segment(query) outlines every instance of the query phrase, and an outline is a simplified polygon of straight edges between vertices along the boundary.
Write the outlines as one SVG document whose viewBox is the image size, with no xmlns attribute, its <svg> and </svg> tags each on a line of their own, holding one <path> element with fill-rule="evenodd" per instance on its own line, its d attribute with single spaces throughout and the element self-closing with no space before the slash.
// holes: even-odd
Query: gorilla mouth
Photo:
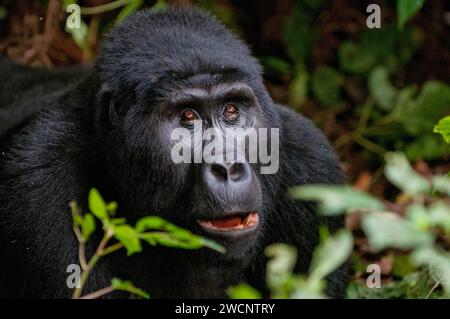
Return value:
<svg viewBox="0 0 450 319">
<path fill-rule="evenodd" d="M 235 214 L 229 217 L 219 219 L 211 220 L 198 220 L 199 224 L 205 229 L 208 230 L 224 232 L 230 232 L 248 230 L 256 227 L 259 223 L 259 215 L 255 212 L 247 212 L 245 213 L 241 213 Z"/>
</svg>

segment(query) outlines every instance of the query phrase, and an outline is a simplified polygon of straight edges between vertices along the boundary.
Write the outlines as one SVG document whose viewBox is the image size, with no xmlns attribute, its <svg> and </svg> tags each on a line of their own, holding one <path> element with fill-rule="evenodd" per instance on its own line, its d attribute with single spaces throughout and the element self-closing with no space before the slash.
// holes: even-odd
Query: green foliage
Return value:
<svg viewBox="0 0 450 319">
<path fill-rule="evenodd" d="M 450 144 L 450 116 L 447 116 L 439 121 L 439 122 L 434 128 L 434 132 L 437 133 L 441 134 L 447 144 Z"/>
<path fill-rule="evenodd" d="M 271 298 L 309 299 L 314 298 L 326 298 L 324 291 L 326 285 L 325 278 L 347 261 L 352 251 L 353 245 L 351 234 L 346 231 L 342 230 L 332 236 L 322 239 L 321 243 L 315 250 L 308 275 L 300 275 L 293 273 L 294 268 L 297 261 L 297 252 L 295 248 L 285 244 L 275 244 L 267 247 L 265 253 L 270 259 L 267 264 L 266 275 L 266 282 L 271 294 Z M 232 298 L 260 298 L 261 295 L 253 288 L 245 284 L 241 284 L 231 288 L 227 291 Z"/>
<path fill-rule="evenodd" d="M 117 278 L 113 278 L 111 282 L 112 283 L 111 285 L 114 290 L 124 291 L 129 292 L 134 295 L 138 296 L 145 299 L 149 299 L 150 298 L 148 294 L 144 291 L 143 290 L 136 287 L 129 281 L 123 281 Z"/>
<path fill-rule="evenodd" d="M 310 201 L 319 201 L 319 208 L 322 213 L 328 215 L 332 215 L 341 214 L 343 211 L 355 209 L 382 210 L 384 206 L 380 201 L 368 194 L 354 189 L 349 186 L 317 185 L 307 185 L 293 188 L 291 191 L 291 195 L 295 198 Z"/>
<path fill-rule="evenodd" d="M 406 23 L 421 9 L 425 2 L 425 0 L 397 0 L 398 23 L 398 28 L 403 28 Z"/>
<path fill-rule="evenodd" d="M 341 94 L 340 90 L 342 85 L 343 79 L 341 75 L 337 71 L 330 67 L 324 66 L 320 66 L 314 71 L 312 78 L 312 92 L 319 102 L 326 106 L 331 106 L 329 107 L 338 106 L 341 102 Z"/>
<path fill-rule="evenodd" d="M 362 228 L 373 251 L 380 252 L 390 250 L 395 252 L 396 274 L 403 277 L 400 281 L 396 281 L 379 291 L 370 292 L 365 288 L 352 285 L 349 290 L 349 297 L 380 298 L 421 296 L 422 297 L 450 296 L 450 253 L 444 249 L 449 245 L 450 225 L 450 176 L 435 176 L 427 180 L 415 172 L 409 164 L 404 155 L 399 153 L 391 153 L 386 156 L 386 162 L 385 174 L 388 180 L 402 191 L 402 196 L 407 196 L 409 201 L 403 218 L 393 212 L 382 210 L 383 206 L 369 196 L 362 196 L 360 192 L 344 186 L 301 186 L 293 191 L 293 195 L 304 200 L 314 200 L 319 201 L 322 213 L 326 214 L 344 211 L 348 213 L 362 212 Z M 329 249 L 325 254 L 330 258 L 333 249 Z M 440 285 L 441 291 L 435 291 Z M 432 274 L 431 278 L 425 274 Z"/>
<path fill-rule="evenodd" d="M 127 224 L 125 218 L 116 218 L 117 203 L 113 202 L 107 204 L 96 189 L 92 189 L 89 194 L 88 199 L 88 206 L 91 213 L 81 214 L 77 205 L 73 201 L 70 205 L 72 210 L 74 231 L 80 244 L 80 263 L 83 269 L 80 281 L 82 286 L 74 290 L 74 298 L 80 298 L 83 287 L 89 275 L 99 259 L 122 248 L 126 249 L 128 256 L 143 251 L 142 241 L 146 242 L 153 246 L 158 245 L 183 249 L 193 249 L 208 248 L 223 253 L 226 251 L 223 247 L 212 241 L 193 234 L 189 231 L 179 227 L 157 216 L 147 216 L 138 220 L 135 227 Z M 96 228 L 94 216 L 102 223 L 104 236 L 94 254 L 89 261 L 85 260 L 85 245 Z M 148 294 L 133 286 L 130 282 L 113 279 L 111 288 L 105 290 L 108 292 L 115 290 L 123 290 L 148 299 Z M 108 244 L 113 237 L 117 242 L 108 246 Z M 97 296 L 95 292 L 89 295 Z"/>
</svg>

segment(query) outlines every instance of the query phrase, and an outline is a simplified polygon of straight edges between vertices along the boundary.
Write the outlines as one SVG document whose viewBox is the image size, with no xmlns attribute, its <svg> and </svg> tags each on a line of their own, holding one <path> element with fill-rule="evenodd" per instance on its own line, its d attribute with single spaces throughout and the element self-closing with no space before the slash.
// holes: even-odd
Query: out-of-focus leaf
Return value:
<svg viewBox="0 0 450 319">
<path fill-rule="evenodd" d="M 291 71 L 291 66 L 285 61 L 277 57 L 272 56 L 263 57 L 261 61 L 265 68 L 266 72 L 270 72 L 271 71 L 283 76 L 289 75 Z"/>
<path fill-rule="evenodd" d="M 8 13 L 5 7 L 1 6 L 0 7 L 0 21 L 6 18 L 8 14 Z"/>
<path fill-rule="evenodd" d="M 425 2 L 425 0 L 397 0 L 398 27 L 403 28 L 406 23 L 420 10 Z"/>
<path fill-rule="evenodd" d="M 227 290 L 228 296 L 232 299 L 261 299 L 262 297 L 261 293 L 259 291 L 247 284 L 241 284 L 232 287 Z"/>
<path fill-rule="evenodd" d="M 322 104 L 326 106 L 338 106 L 341 101 L 341 97 L 340 90 L 342 83 L 342 77 L 337 71 L 330 67 L 324 66 L 319 66 L 315 71 L 312 77 L 312 90 L 314 95 L 318 100 Z"/>
<path fill-rule="evenodd" d="M 446 233 L 450 233 L 450 206 L 449 204 L 442 201 L 438 201 L 429 207 L 429 211 L 431 223 L 434 227 L 439 227 L 445 230 Z"/>
<path fill-rule="evenodd" d="M 143 290 L 139 288 L 135 287 L 131 281 L 124 281 L 117 278 L 113 278 L 111 284 L 114 290 L 126 291 L 140 297 L 145 299 L 149 299 L 150 298 L 148 293 L 147 293 Z"/>
<path fill-rule="evenodd" d="M 91 212 L 92 213 L 98 218 L 103 221 L 108 218 L 106 206 L 105 202 L 100 194 L 96 188 L 90 190 L 88 201 L 89 201 L 89 208 Z"/>
<path fill-rule="evenodd" d="M 376 67 L 370 72 L 369 77 L 368 84 L 370 92 L 375 99 L 379 107 L 386 111 L 390 111 L 394 108 L 395 102 L 398 92 L 397 90 L 390 82 L 387 68 L 383 67 Z"/>
<path fill-rule="evenodd" d="M 142 248 L 139 236 L 135 229 L 128 225 L 120 225 L 114 227 L 114 237 L 124 245 L 127 251 L 127 254 L 130 255 L 142 251 Z"/>
<path fill-rule="evenodd" d="M 415 195 L 427 193 L 431 190 L 430 183 L 426 179 L 417 173 L 413 170 L 404 154 L 400 153 L 388 153 L 386 156 L 386 160 L 385 175 L 389 181 L 400 189 L 404 192 L 411 195 Z"/>
<path fill-rule="evenodd" d="M 116 22 L 120 22 L 133 13 L 141 7 L 144 1 L 142 0 L 134 0 L 122 8 L 118 15 L 116 19 Z"/>
<path fill-rule="evenodd" d="M 450 116 L 447 116 L 439 121 L 439 122 L 434 128 L 434 132 L 437 133 L 441 134 L 444 139 L 446 143 L 450 144 Z"/>
<path fill-rule="evenodd" d="M 400 277 L 404 277 L 412 273 L 416 270 L 416 267 L 411 263 L 409 255 L 401 255 L 399 254 L 394 256 L 393 266 L 392 273 L 395 276 Z"/>
<path fill-rule="evenodd" d="M 309 74 L 302 68 L 298 68 L 291 83 L 289 89 L 289 101 L 291 105 L 298 108 L 306 99 L 308 92 L 308 88 Z"/>
<path fill-rule="evenodd" d="M 271 259 L 267 262 L 266 279 L 267 284 L 269 288 L 273 291 L 280 290 L 282 286 L 284 286 L 291 276 L 295 266 L 297 259 L 297 252 L 295 248 L 291 246 L 284 244 L 274 244 L 269 246 L 265 250 L 265 255 Z"/>
<path fill-rule="evenodd" d="M 423 86 L 418 96 L 414 99 L 413 95 L 416 90 L 412 87 L 408 87 L 400 91 L 395 108 L 394 113 L 398 121 L 403 124 L 407 132 L 412 135 L 418 135 L 431 132 L 438 121 L 449 113 L 450 99 L 450 86 L 444 83 L 436 81 L 428 81 Z"/>
<path fill-rule="evenodd" d="M 428 266 L 438 274 L 439 280 L 444 288 L 447 294 L 450 294 L 450 254 L 438 250 L 434 248 L 424 247 L 425 248 L 415 251 L 411 256 L 414 262 L 422 266 Z"/>
<path fill-rule="evenodd" d="M 432 179 L 432 183 L 433 189 L 439 191 L 440 193 L 447 194 L 449 197 L 450 195 L 450 177 L 448 176 L 437 176 Z"/>
<path fill-rule="evenodd" d="M 308 185 L 304 186 L 299 186 L 292 189 L 290 193 L 294 198 L 310 201 L 318 201 L 320 204 L 319 208 L 322 213 L 331 215 L 335 214 L 339 214 L 347 210 L 359 209 L 376 210 L 380 210 L 384 209 L 384 205 L 378 200 L 366 193 L 359 191 L 348 186 L 320 185 Z"/>
<path fill-rule="evenodd" d="M 441 158 L 445 156 L 449 151 L 448 146 L 442 142 L 442 140 L 438 136 L 431 134 L 423 134 L 415 138 L 415 140 L 408 144 L 406 146 L 404 150 L 407 157 L 410 161 L 415 161 L 419 159 L 428 160 L 433 160 Z"/>
<path fill-rule="evenodd" d="M 365 217 L 362 222 L 362 227 L 372 247 L 377 251 L 387 248 L 412 249 L 429 245 L 433 242 L 433 238 L 430 233 L 422 231 L 411 222 L 402 219 L 391 213 L 375 213 Z"/>
<path fill-rule="evenodd" d="M 371 52 L 367 50 L 362 46 L 356 43 L 352 42 L 344 42 L 339 49 L 338 54 L 339 59 L 341 68 L 345 71 L 354 74 L 363 74 L 368 72 L 374 65 L 376 61 L 376 56 Z"/>
<path fill-rule="evenodd" d="M 319 245 L 314 252 L 310 268 L 310 276 L 311 280 L 316 280 L 320 281 L 330 274 L 348 260 L 353 248 L 353 240 L 352 235 L 347 231 L 341 230 Z"/>
<path fill-rule="evenodd" d="M 83 238 L 86 242 L 88 240 L 90 236 L 95 230 L 95 221 L 93 215 L 89 214 L 85 214 L 82 219 L 81 226 L 81 227 Z"/>
</svg>

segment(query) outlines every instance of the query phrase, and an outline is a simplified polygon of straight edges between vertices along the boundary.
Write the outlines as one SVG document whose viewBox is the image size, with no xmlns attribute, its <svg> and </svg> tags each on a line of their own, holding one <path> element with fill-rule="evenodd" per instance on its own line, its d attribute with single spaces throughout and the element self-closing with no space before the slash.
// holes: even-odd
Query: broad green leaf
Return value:
<svg viewBox="0 0 450 319">
<path fill-rule="evenodd" d="M 386 161 L 385 174 L 389 181 L 400 189 L 404 192 L 411 195 L 417 195 L 427 193 L 430 191 L 430 183 L 423 177 L 417 173 L 413 170 L 404 154 L 400 153 L 388 153 L 386 156 Z"/>
<path fill-rule="evenodd" d="M 292 189 L 289 193 L 295 198 L 310 201 L 319 201 L 319 208 L 322 213 L 332 215 L 341 213 L 345 211 L 358 209 L 377 210 L 381 210 L 385 207 L 380 201 L 368 194 L 355 189 L 349 186 L 323 185 L 308 185 L 304 186 L 299 186 Z"/>
<path fill-rule="evenodd" d="M 422 266 L 428 266 L 438 274 L 439 280 L 444 288 L 447 294 L 450 294 L 450 254 L 446 252 L 440 251 L 434 248 L 429 247 L 425 247 L 417 251 L 412 254 L 412 258 L 415 263 Z"/>
<path fill-rule="evenodd" d="M 265 248 L 265 255 L 271 259 L 267 262 L 266 277 L 266 281 L 268 286 L 272 291 L 276 291 L 281 289 L 291 277 L 297 260 L 297 252 L 295 248 L 291 246 L 284 244 L 273 244 Z"/>
<path fill-rule="evenodd" d="M 124 281 L 117 278 L 113 278 L 111 284 L 114 290 L 117 290 L 129 292 L 135 295 L 145 299 L 149 299 L 150 298 L 148 293 L 147 293 L 143 290 L 139 288 L 135 287 L 131 281 Z"/>
<path fill-rule="evenodd" d="M 83 238 L 86 242 L 88 240 L 90 236 L 95 230 L 95 220 L 92 214 L 85 214 L 82 219 L 81 226 Z"/>
<path fill-rule="evenodd" d="M 437 133 L 441 134 L 447 144 L 450 144 L 450 116 L 447 116 L 439 121 L 439 122 L 434 128 L 434 132 Z M 450 109 L 450 104 L 449 107 Z"/>
<path fill-rule="evenodd" d="M 411 222 L 400 218 L 394 214 L 385 212 L 387 213 L 376 213 L 365 216 L 362 222 L 362 227 L 371 245 L 377 252 L 386 248 L 413 249 L 426 246 L 431 244 L 433 240 L 432 234 L 422 231 Z"/>
<path fill-rule="evenodd" d="M 450 196 L 450 177 L 448 176 L 435 176 L 437 177 L 433 177 L 432 182 L 433 189 L 443 194 L 448 194 L 446 195 Z"/>
<path fill-rule="evenodd" d="M 262 297 L 261 293 L 259 291 L 247 284 L 242 283 L 236 286 L 230 287 L 227 291 L 228 294 L 231 299 L 261 299 Z"/>
<path fill-rule="evenodd" d="M 349 259 L 351 253 L 353 248 L 353 239 L 350 233 L 344 230 L 340 230 L 334 235 L 319 245 L 314 252 L 310 268 L 310 277 L 319 282 L 338 268 Z"/>
<path fill-rule="evenodd" d="M 430 206 L 428 210 L 430 215 L 431 222 L 434 227 L 438 227 L 444 229 L 444 230 L 447 234 L 450 233 L 450 204 L 447 203 L 443 201 L 437 201 Z"/>
<path fill-rule="evenodd" d="M 116 211 L 118 206 L 116 202 L 112 202 L 107 204 L 106 209 L 109 215 L 113 216 L 114 215 Z"/>
<path fill-rule="evenodd" d="M 393 109 L 395 105 L 395 100 L 399 91 L 393 86 L 389 80 L 389 76 L 388 71 L 386 67 L 376 67 L 370 72 L 369 77 L 368 84 L 370 93 L 374 97 L 377 104 L 380 108 L 386 111 L 389 111 Z"/>
<path fill-rule="evenodd" d="M 134 228 L 128 225 L 120 225 L 113 228 L 114 233 L 114 237 L 125 246 L 128 256 L 138 252 L 142 251 L 142 247 L 140 241 L 139 235 Z"/>
<path fill-rule="evenodd" d="M 282 76 L 286 76 L 290 74 L 291 70 L 291 66 L 285 61 L 277 57 L 271 56 L 267 56 L 263 58 L 262 59 L 261 63 L 262 62 L 266 70 L 274 72 Z"/>
<path fill-rule="evenodd" d="M 422 134 L 418 136 L 410 143 L 406 145 L 405 152 L 409 160 L 414 161 L 421 159 L 429 161 L 438 159 L 444 157 L 448 153 L 449 149 L 447 145 L 437 136 L 431 133 L 429 134 Z"/>
<path fill-rule="evenodd" d="M 312 78 L 312 90 L 314 95 L 318 100 L 322 104 L 329 107 L 338 106 L 341 102 L 341 95 L 340 91 L 343 80 L 342 76 L 335 70 L 333 68 L 325 66 L 320 66 L 314 71 Z"/>
<path fill-rule="evenodd" d="M 100 194 L 96 188 L 90 190 L 89 197 L 89 208 L 91 212 L 92 213 L 98 218 L 103 221 L 107 219 L 108 219 L 107 211 L 105 202 Z"/>
<path fill-rule="evenodd" d="M 371 52 L 364 47 L 356 43 L 352 42 L 344 42 L 340 47 L 338 53 L 341 68 L 345 71 L 354 74 L 362 74 L 366 73 L 373 67 L 376 62 L 376 56 Z"/>
<path fill-rule="evenodd" d="M 425 2 L 425 0 L 397 0 L 398 27 L 403 28 L 406 23 L 420 10 Z"/>
<path fill-rule="evenodd" d="M 412 135 L 419 135 L 432 132 L 437 122 L 445 116 L 449 114 L 450 98 L 450 86 L 446 83 L 435 81 L 428 81 L 423 86 L 418 96 L 414 97 L 416 90 L 414 86 L 407 87 L 400 91 L 394 111 L 394 114 L 399 122 L 402 123 L 406 131 Z"/>
<path fill-rule="evenodd" d="M 414 204 L 407 208 L 406 213 L 406 215 L 407 219 L 411 221 L 418 228 L 425 231 L 429 229 L 432 225 L 432 221 L 431 216 L 428 211 L 423 205 L 419 204 Z"/>
</svg>

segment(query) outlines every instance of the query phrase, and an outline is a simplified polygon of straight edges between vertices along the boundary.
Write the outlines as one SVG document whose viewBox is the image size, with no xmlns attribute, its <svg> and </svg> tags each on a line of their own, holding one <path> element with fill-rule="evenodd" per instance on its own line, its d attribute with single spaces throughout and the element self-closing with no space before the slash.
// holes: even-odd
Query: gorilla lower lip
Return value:
<svg viewBox="0 0 450 319">
<path fill-rule="evenodd" d="M 259 215 L 255 212 L 250 212 L 243 215 L 234 215 L 230 217 L 214 220 L 200 220 L 199 223 L 203 228 L 211 230 L 227 232 L 234 231 L 246 230 L 255 227 L 259 222 Z"/>
</svg>

